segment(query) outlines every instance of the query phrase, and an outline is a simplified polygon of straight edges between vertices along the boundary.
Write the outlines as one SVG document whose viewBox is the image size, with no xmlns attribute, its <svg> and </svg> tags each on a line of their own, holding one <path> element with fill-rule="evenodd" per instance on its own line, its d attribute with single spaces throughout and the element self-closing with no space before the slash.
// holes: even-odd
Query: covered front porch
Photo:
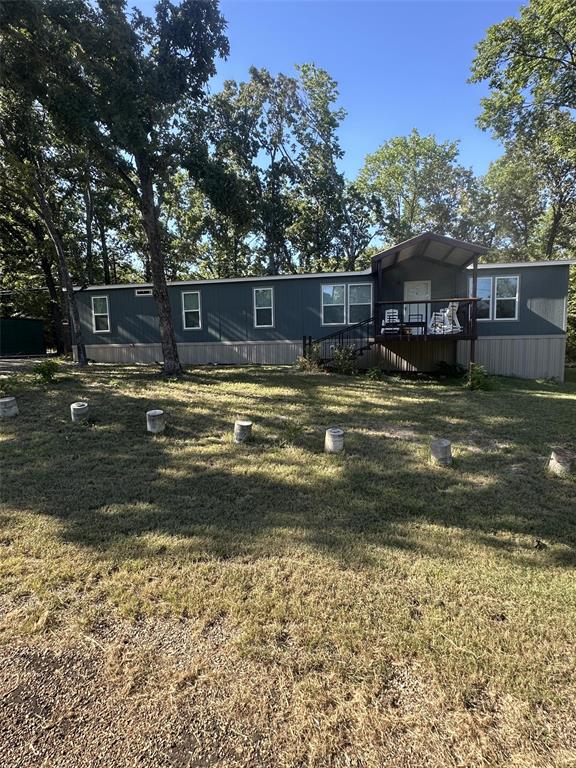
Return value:
<svg viewBox="0 0 576 768">
<path fill-rule="evenodd" d="M 374 255 L 372 259 L 373 289 L 372 315 L 361 322 L 344 327 L 316 340 L 304 336 L 303 350 L 306 357 L 315 348 L 321 360 L 328 362 L 333 359 L 337 350 L 347 348 L 357 356 L 389 358 L 385 348 L 394 349 L 390 357 L 403 357 L 407 348 L 412 350 L 409 357 L 415 360 L 434 360 L 441 354 L 443 360 L 456 359 L 456 341 L 466 341 L 470 362 L 474 362 L 477 333 L 477 276 L 478 256 L 488 250 L 482 246 L 427 232 Z M 423 348 L 430 345 L 437 347 L 435 352 L 426 353 Z"/>
<path fill-rule="evenodd" d="M 374 313 L 373 318 L 374 342 L 381 345 L 402 343 L 419 344 L 470 341 L 471 361 L 474 361 L 474 343 L 477 336 L 477 276 L 478 256 L 486 252 L 486 247 L 428 232 L 375 254 L 372 260 L 372 270 L 374 277 Z"/>
</svg>

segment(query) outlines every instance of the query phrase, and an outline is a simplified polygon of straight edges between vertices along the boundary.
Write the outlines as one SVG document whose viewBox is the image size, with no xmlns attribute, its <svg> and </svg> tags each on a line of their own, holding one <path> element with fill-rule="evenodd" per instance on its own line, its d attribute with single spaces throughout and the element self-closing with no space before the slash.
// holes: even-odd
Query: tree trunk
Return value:
<svg viewBox="0 0 576 768">
<path fill-rule="evenodd" d="M 166 280 L 164 259 L 161 246 L 160 228 L 153 186 L 152 175 L 146 158 L 138 157 L 136 162 L 141 189 L 140 205 L 143 225 L 148 240 L 150 266 L 153 288 L 153 296 L 155 301 L 159 322 L 161 342 L 164 361 L 163 366 L 164 373 L 171 375 L 179 375 L 182 371 L 176 341 Z"/>
<path fill-rule="evenodd" d="M 144 254 L 144 278 L 147 283 L 151 282 L 152 280 L 151 263 L 149 254 Z"/>
<path fill-rule="evenodd" d="M 99 231 L 101 247 L 104 278 L 104 282 L 108 285 L 111 284 L 110 262 L 106 237 L 106 229 L 98 215 L 96 218 L 97 226 Z"/>
<path fill-rule="evenodd" d="M 42 220 L 54 245 L 57 257 L 61 284 L 66 292 L 66 299 L 71 325 L 72 345 L 76 347 L 78 365 L 84 367 L 87 363 L 87 359 L 78 309 L 74 294 L 73 285 L 68 266 L 65 252 L 60 234 L 55 224 L 50 206 L 46 198 L 41 184 L 35 179 L 35 191 L 42 216 Z"/>
<path fill-rule="evenodd" d="M 553 216 L 547 238 L 545 254 L 547 259 L 552 259 L 554 248 L 563 215 L 563 208 L 561 202 L 559 204 L 553 207 Z"/>
<path fill-rule="evenodd" d="M 44 252 L 41 256 L 41 266 L 44 276 L 50 299 L 50 318 L 52 335 L 56 348 L 57 353 L 60 355 L 67 352 L 62 322 L 63 320 L 62 308 L 60 302 L 57 288 L 52 274 L 50 261 Z"/>
<path fill-rule="evenodd" d="M 357 255 L 356 252 L 356 237 L 355 239 L 353 224 L 350 217 L 349 211 L 344 201 L 341 198 L 341 213 L 343 217 L 347 233 L 346 239 L 343 244 L 343 248 L 346 259 L 346 271 L 354 271 L 355 263 Z"/>
<path fill-rule="evenodd" d="M 92 195 L 89 178 L 88 179 L 83 192 L 85 207 L 85 223 L 86 245 L 86 270 L 87 280 L 90 285 L 96 282 L 95 278 L 93 258 L 93 234 L 92 229 L 94 214 L 94 209 Z"/>
<path fill-rule="evenodd" d="M 239 242 L 237 236 L 233 235 L 233 273 L 229 277 L 238 277 L 240 273 L 239 266 L 239 260 L 238 256 L 239 248 Z"/>
</svg>

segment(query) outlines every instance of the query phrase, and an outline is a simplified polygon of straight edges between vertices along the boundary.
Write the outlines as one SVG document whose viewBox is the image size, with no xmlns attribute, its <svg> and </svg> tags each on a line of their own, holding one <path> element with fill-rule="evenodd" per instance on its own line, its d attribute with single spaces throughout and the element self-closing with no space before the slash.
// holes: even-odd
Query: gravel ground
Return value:
<svg viewBox="0 0 576 768">
<path fill-rule="evenodd" d="M 197 696 L 202 659 L 209 653 L 211 662 L 210 678 L 225 661 L 217 651 L 226 637 L 219 626 L 211 627 L 199 637 L 183 623 L 162 622 L 102 629 L 97 634 L 56 638 L 51 643 L 19 644 L 4 648 L 0 653 L 0 720 L 2 727 L 0 742 L 0 764 L 5 768 L 34 768 L 38 766 L 54 768 L 83 768 L 143 766 L 157 768 L 182 766 L 191 767 L 248 765 L 248 755 L 258 759 L 250 739 L 214 711 L 215 699 L 226 696 L 215 679 L 209 697 Z"/>
</svg>

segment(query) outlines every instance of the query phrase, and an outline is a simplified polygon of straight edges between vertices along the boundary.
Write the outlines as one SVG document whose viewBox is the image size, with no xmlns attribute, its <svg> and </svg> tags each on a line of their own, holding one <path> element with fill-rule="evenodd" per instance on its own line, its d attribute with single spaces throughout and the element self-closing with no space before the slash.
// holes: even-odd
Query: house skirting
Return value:
<svg viewBox="0 0 576 768">
<path fill-rule="evenodd" d="M 476 340 L 476 361 L 485 366 L 489 373 L 524 378 L 553 378 L 564 381 L 566 336 L 562 335 L 541 336 L 515 336 L 481 337 Z M 293 364 L 302 353 L 302 340 L 281 340 L 277 341 L 212 342 L 180 343 L 178 347 L 181 363 L 188 365 L 226 364 L 230 365 L 269 364 L 276 365 Z M 376 345 L 358 360 L 362 367 L 380 366 L 386 370 L 411 371 L 433 371 L 438 362 L 468 364 L 470 341 L 421 343 L 411 341 Z M 99 362 L 127 364 L 162 362 L 161 344 L 97 344 L 85 346 L 88 358 Z"/>
<path fill-rule="evenodd" d="M 293 364 L 302 353 L 302 341 L 283 340 L 279 341 L 213 342 L 178 343 L 178 350 L 181 362 L 186 365 L 227 364 Z M 98 362 L 128 364 L 161 362 L 163 358 L 160 344 L 153 343 L 149 344 L 90 344 L 85 346 L 88 358 Z"/>
<path fill-rule="evenodd" d="M 531 379 L 544 378 L 554 378 L 560 381 L 564 381 L 566 335 L 479 337 L 476 341 L 476 362 L 483 365 L 490 374 L 509 376 Z M 457 342 L 457 358 L 459 363 L 467 366 L 469 358 L 469 341 Z"/>
<path fill-rule="evenodd" d="M 566 336 L 562 335 L 480 337 L 476 340 L 476 362 L 482 364 L 490 374 L 532 379 L 543 378 L 554 378 L 560 381 L 564 380 Z M 458 363 L 467 368 L 469 361 L 470 341 L 459 341 L 455 342 L 447 340 L 430 342 L 401 342 L 376 345 L 366 356 L 366 366 L 379 365 L 387 370 L 410 371 L 433 371 L 439 362 Z"/>
</svg>

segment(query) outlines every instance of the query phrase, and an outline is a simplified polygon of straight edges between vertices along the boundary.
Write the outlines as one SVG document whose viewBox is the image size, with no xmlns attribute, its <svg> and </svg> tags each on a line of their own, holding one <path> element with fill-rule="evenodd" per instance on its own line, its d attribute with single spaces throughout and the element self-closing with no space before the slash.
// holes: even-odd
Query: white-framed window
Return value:
<svg viewBox="0 0 576 768">
<path fill-rule="evenodd" d="M 272 287 L 253 288 L 254 328 L 269 328 L 274 326 L 274 296 Z"/>
<path fill-rule="evenodd" d="M 348 284 L 348 324 L 352 325 L 369 319 L 372 314 L 372 283 L 359 283 L 357 284 Z"/>
<path fill-rule="evenodd" d="M 498 276 L 494 278 L 494 320 L 518 320 L 518 314 L 519 276 Z"/>
<path fill-rule="evenodd" d="M 107 296 L 92 296 L 91 298 L 93 321 L 93 329 L 94 333 L 105 333 L 110 332 L 110 322 L 108 298 Z"/>
<path fill-rule="evenodd" d="M 346 299 L 346 284 L 323 284 L 321 287 L 321 319 L 322 325 L 345 325 L 346 317 L 345 307 Z"/>
<path fill-rule="evenodd" d="M 145 296 L 152 296 L 152 292 L 153 293 L 151 288 L 138 288 L 136 289 L 135 290 L 135 295 L 140 297 Z"/>
<path fill-rule="evenodd" d="M 492 320 L 492 277 L 478 277 L 477 282 L 476 295 L 478 299 L 477 306 L 477 320 Z M 473 279 L 469 278 L 469 295 L 472 296 L 473 288 Z"/>
<path fill-rule="evenodd" d="M 191 292 L 182 292 L 182 308 L 183 328 L 186 330 L 196 330 L 201 329 L 201 299 L 199 291 L 195 291 Z"/>
<path fill-rule="evenodd" d="M 519 276 L 506 276 L 477 277 L 477 316 L 478 320 L 491 320 L 495 321 L 518 320 L 519 286 Z M 473 281 L 470 277 L 470 296 L 472 294 Z"/>
</svg>

